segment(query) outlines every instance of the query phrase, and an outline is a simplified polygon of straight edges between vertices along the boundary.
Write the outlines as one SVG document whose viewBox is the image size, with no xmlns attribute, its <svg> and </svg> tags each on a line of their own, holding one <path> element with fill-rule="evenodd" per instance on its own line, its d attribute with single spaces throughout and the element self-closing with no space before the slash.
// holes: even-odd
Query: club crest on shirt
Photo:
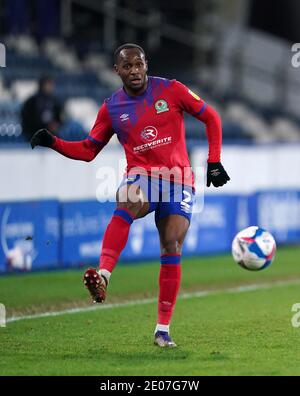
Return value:
<svg viewBox="0 0 300 396">
<path fill-rule="evenodd" d="M 165 100 L 161 99 L 159 100 L 155 103 L 155 108 L 157 112 L 157 114 L 159 114 L 169 111 L 168 103 Z"/>
</svg>

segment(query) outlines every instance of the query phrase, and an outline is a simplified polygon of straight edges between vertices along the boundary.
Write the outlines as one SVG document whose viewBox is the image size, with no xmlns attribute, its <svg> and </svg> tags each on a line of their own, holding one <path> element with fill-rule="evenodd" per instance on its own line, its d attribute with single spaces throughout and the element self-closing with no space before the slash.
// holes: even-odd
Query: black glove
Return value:
<svg viewBox="0 0 300 396">
<path fill-rule="evenodd" d="M 33 150 L 36 146 L 48 147 L 52 147 L 54 143 L 55 139 L 51 132 L 50 132 L 46 129 L 41 129 L 35 133 L 31 139 L 31 146 Z"/>
<path fill-rule="evenodd" d="M 220 162 L 218 163 L 208 163 L 207 174 L 207 187 L 211 187 L 210 186 L 212 183 L 214 187 L 220 187 L 224 185 L 229 181 L 231 180 L 221 163 Z"/>
</svg>

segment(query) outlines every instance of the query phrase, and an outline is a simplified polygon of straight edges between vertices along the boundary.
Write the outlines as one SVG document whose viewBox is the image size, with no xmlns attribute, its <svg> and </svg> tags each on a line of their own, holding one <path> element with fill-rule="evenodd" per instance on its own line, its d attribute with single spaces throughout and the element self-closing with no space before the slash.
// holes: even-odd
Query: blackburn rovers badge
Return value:
<svg viewBox="0 0 300 396">
<path fill-rule="evenodd" d="M 160 99 L 162 100 L 158 100 L 155 104 L 155 108 L 157 112 L 157 114 L 159 114 L 169 111 L 168 103 L 164 100 Z"/>
</svg>

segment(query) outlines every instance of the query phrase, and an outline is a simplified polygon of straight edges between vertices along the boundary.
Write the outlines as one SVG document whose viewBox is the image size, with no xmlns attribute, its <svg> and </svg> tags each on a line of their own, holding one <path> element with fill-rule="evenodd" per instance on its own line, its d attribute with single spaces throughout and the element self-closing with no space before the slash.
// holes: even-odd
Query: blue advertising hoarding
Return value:
<svg viewBox="0 0 300 396">
<path fill-rule="evenodd" d="M 272 233 L 276 241 L 281 244 L 290 243 L 300 243 L 300 191 L 292 190 L 288 191 L 277 191 L 259 192 L 250 197 L 249 198 L 249 210 L 250 222 L 254 225 L 258 225 L 266 229 Z"/>
<path fill-rule="evenodd" d="M 185 241 L 183 253 L 188 255 L 207 254 L 227 252 L 231 246 L 232 239 L 236 231 L 237 212 L 238 202 L 238 196 L 218 196 L 208 195 L 205 199 L 202 211 L 197 210 L 197 200 L 190 228 Z"/>
<path fill-rule="evenodd" d="M 65 202 L 51 201 L 46 201 L 7 203 L 0 203 L 0 225 L 1 229 L 0 260 L 0 274 L 9 271 L 24 271 L 91 264 L 98 264 L 103 236 L 115 208 L 115 203 L 100 203 L 96 201 Z M 187 256 L 230 252 L 232 240 L 236 233 L 251 225 L 257 225 L 267 229 L 272 233 L 279 244 L 300 243 L 300 191 L 269 191 L 259 192 L 251 196 L 219 195 L 207 195 L 202 211 L 195 203 L 195 211 L 184 246 L 184 255 Z M 135 221 L 131 228 L 128 242 L 121 256 L 120 263 L 153 260 L 159 262 L 160 253 L 158 233 L 155 225 L 154 214 L 150 214 L 145 218 Z"/>
<path fill-rule="evenodd" d="M 99 260 L 101 245 L 104 233 L 113 213 L 115 207 L 115 203 L 100 203 L 96 201 L 82 201 L 78 202 L 66 202 L 61 204 L 62 227 L 61 230 L 61 261 L 65 266 L 69 266 L 73 264 L 85 264 L 94 263 Z"/>
<path fill-rule="evenodd" d="M 11 271 L 29 271 L 42 268 L 46 268 L 59 265 L 59 261 L 60 223 L 59 203 L 56 201 L 37 201 L 35 202 L 9 203 L 4 203 L 0 204 L 0 225 L 1 229 L 0 262 L 0 272 Z"/>
<path fill-rule="evenodd" d="M 97 263 L 99 259 L 102 242 L 106 228 L 110 221 L 115 209 L 115 203 L 100 203 L 96 201 L 85 201 L 81 202 L 68 202 L 62 204 L 62 234 L 61 261 L 67 266 L 81 264 Z M 134 222 L 131 228 L 128 242 L 121 256 L 121 261 L 135 260 L 149 258 L 153 258 L 155 253 L 159 252 L 159 241 L 152 214 L 145 218 Z"/>
<path fill-rule="evenodd" d="M 115 203 L 99 203 L 95 201 L 86 201 L 84 202 L 71 202 L 62 204 L 62 255 L 61 260 L 65 265 L 94 263 L 98 263 L 103 236 L 115 208 Z M 238 196 L 207 196 L 203 211 L 194 214 L 189 232 L 187 236 L 184 251 L 186 255 L 207 254 L 225 252 L 230 248 L 232 239 L 236 230 L 236 217 L 238 201 Z M 121 261 L 160 260 L 160 247 L 158 234 L 154 219 L 154 213 L 135 221 L 131 227 L 128 242 L 121 256 Z"/>
</svg>

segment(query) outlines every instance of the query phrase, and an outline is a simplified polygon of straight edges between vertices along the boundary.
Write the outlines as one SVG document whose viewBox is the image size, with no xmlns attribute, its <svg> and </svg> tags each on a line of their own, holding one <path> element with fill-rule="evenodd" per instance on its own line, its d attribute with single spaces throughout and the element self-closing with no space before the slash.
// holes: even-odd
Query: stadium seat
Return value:
<svg viewBox="0 0 300 396">
<path fill-rule="evenodd" d="M 69 119 L 61 126 L 58 132 L 58 136 L 62 139 L 68 141 L 78 141 L 82 140 L 86 138 L 88 133 L 85 129 L 79 122 L 75 120 Z"/>
<path fill-rule="evenodd" d="M 67 101 L 65 107 L 66 115 L 71 118 L 81 123 L 86 130 L 89 131 L 93 125 L 95 121 L 99 108 L 98 104 L 92 99 L 88 98 L 77 98 L 75 99 L 71 99 Z"/>
<path fill-rule="evenodd" d="M 222 30 L 218 64 L 214 87 L 196 82 L 195 77 L 181 69 L 176 72 L 176 78 L 185 83 L 218 111 L 222 118 L 224 141 L 249 141 L 263 142 L 287 140 L 294 141 L 299 138 L 300 120 L 300 112 L 298 104 L 300 100 L 300 80 L 298 69 L 291 68 L 286 56 L 290 48 L 283 41 L 254 30 L 244 30 L 237 26 Z M 44 74 L 51 74 L 56 80 L 56 94 L 62 102 L 66 102 L 66 112 L 69 118 L 75 122 L 75 135 L 80 136 L 91 128 L 95 120 L 98 110 L 104 99 L 109 97 L 114 90 L 120 87 L 120 80 L 112 69 L 110 60 L 98 43 L 78 43 L 79 55 L 72 49 L 61 39 L 47 39 L 42 45 L 40 49 L 33 39 L 24 35 L 7 39 L 7 56 L 11 67 L 3 69 L 0 81 L 0 95 L 3 102 L 0 106 L 0 120 L 2 127 L 2 137 L 8 134 L 19 135 L 19 117 L 20 103 L 27 99 L 36 89 L 38 78 Z M 192 117 L 186 116 L 186 132 L 188 141 L 196 143 L 206 138 L 204 125 Z M 286 96 L 282 102 L 281 94 L 283 87 L 285 83 Z M 284 82 L 280 77 L 279 72 L 285 76 Z M 68 127 L 63 131 L 68 136 Z M 271 55 L 273 62 L 268 62 Z"/>
<path fill-rule="evenodd" d="M 270 130 L 270 128 L 266 121 L 260 116 L 245 105 L 239 102 L 231 102 L 227 107 L 225 112 L 225 116 L 228 121 L 241 125 L 247 134 L 249 135 L 258 142 L 265 142 L 274 141 L 275 139 Z"/>
<path fill-rule="evenodd" d="M 1 101 L 8 101 L 12 99 L 12 97 L 11 93 L 4 85 L 4 79 L 0 77 L 0 95 Z"/>
<path fill-rule="evenodd" d="M 17 80 L 12 84 L 11 89 L 12 94 L 15 99 L 21 102 L 25 101 L 27 99 L 37 91 L 38 87 L 37 81 L 33 80 Z"/>
<path fill-rule="evenodd" d="M 290 55 L 289 50 L 285 42 L 266 33 L 252 29 L 247 32 L 247 40 L 244 41 L 243 50 L 243 60 L 245 64 L 256 66 L 258 65 L 262 70 L 267 71 L 271 73 L 276 74 L 278 69 L 280 69 L 286 58 Z M 270 63 L 270 58 L 272 60 Z"/>
<path fill-rule="evenodd" d="M 281 117 L 278 117 L 273 120 L 271 128 L 272 128 L 272 133 L 276 138 L 276 140 L 283 141 L 287 141 L 294 142 L 299 141 L 300 137 L 300 129 L 298 125 L 296 123 L 289 119 Z"/>
</svg>

